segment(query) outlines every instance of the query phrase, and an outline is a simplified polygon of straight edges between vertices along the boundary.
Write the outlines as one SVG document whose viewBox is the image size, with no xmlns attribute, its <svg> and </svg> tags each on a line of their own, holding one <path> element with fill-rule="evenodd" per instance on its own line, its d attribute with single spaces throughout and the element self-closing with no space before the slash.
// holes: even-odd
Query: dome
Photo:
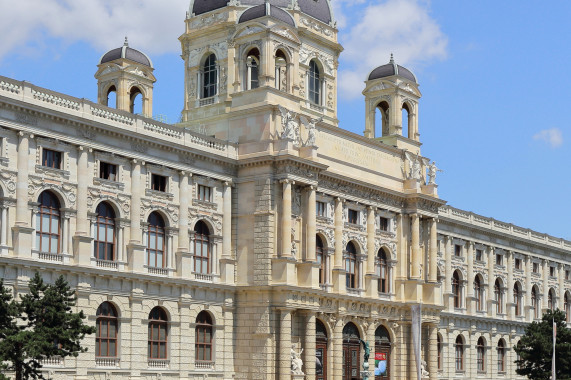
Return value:
<svg viewBox="0 0 571 380">
<path fill-rule="evenodd" d="M 400 76 L 415 83 L 417 83 L 416 77 L 411 71 L 404 67 L 396 64 L 394 61 L 392 54 L 391 53 L 391 58 L 389 63 L 378 67 L 373 70 L 369 75 L 368 80 L 372 80 L 391 76 L 396 75 Z"/>
<path fill-rule="evenodd" d="M 243 12 L 238 21 L 240 23 L 246 22 L 252 20 L 266 16 L 270 16 L 294 27 L 295 27 L 295 23 L 291 15 L 286 11 L 276 6 L 268 4 L 262 4 L 250 8 Z"/>
<path fill-rule="evenodd" d="M 332 11 L 329 0 L 297 0 L 298 7 L 303 13 L 327 24 L 331 23 L 333 19 Z M 198 15 L 228 6 L 229 0 L 192 0 L 189 13 Z M 292 5 L 292 0 L 268 0 L 271 5 L 286 8 Z M 240 5 L 260 5 L 265 4 L 266 0 L 240 0 Z"/>
<path fill-rule="evenodd" d="M 127 38 L 125 38 L 125 42 L 122 47 L 111 50 L 102 56 L 100 60 L 99 64 L 110 62 L 119 59 L 124 58 L 143 65 L 153 68 L 152 62 L 149 57 L 145 54 L 135 49 L 129 47 Z"/>
</svg>

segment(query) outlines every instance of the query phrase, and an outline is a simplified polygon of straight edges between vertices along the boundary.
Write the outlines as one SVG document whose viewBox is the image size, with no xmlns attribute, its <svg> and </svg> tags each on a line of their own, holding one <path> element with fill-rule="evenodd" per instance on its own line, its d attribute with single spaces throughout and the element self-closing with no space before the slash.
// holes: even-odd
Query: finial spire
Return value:
<svg viewBox="0 0 571 380">
<path fill-rule="evenodd" d="M 393 54 L 392 52 L 390 58 L 390 63 L 394 63 L 394 59 Z"/>
<path fill-rule="evenodd" d="M 124 46 L 128 47 L 129 45 L 128 41 L 128 37 L 126 35 L 125 37 Z"/>
</svg>

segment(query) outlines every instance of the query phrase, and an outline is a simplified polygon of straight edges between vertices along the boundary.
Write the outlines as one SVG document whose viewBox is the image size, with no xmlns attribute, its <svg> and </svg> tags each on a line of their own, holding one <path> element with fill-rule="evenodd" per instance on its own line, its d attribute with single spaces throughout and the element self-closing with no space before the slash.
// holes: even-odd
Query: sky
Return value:
<svg viewBox="0 0 571 380">
<path fill-rule="evenodd" d="M 340 91 L 338 115 L 340 127 L 360 134 L 364 132 L 365 111 L 364 98 L 361 94 L 367 74 L 375 67 L 387 63 L 392 52 L 397 63 L 412 70 L 417 76 L 422 94 L 418 113 L 423 155 L 435 161 L 443 171 L 437 178 L 439 196 L 452 206 L 544 233 L 571 240 L 571 225 L 565 217 L 571 214 L 571 172 L 565 162 L 571 162 L 569 114 L 571 79 L 571 24 L 568 18 L 571 13 L 571 1 L 502 0 L 459 1 L 454 0 L 332 0 L 339 29 L 339 40 L 345 49 L 341 56 L 338 76 Z M 178 38 L 184 31 L 184 19 L 190 0 L 0 0 L 0 75 L 29 82 L 59 92 L 96 101 L 97 85 L 94 76 L 99 58 L 108 50 L 121 46 L 125 35 L 129 37 L 130 46 L 149 54 L 155 67 L 154 113 L 176 123 L 182 110 L 184 70 Z"/>
</svg>

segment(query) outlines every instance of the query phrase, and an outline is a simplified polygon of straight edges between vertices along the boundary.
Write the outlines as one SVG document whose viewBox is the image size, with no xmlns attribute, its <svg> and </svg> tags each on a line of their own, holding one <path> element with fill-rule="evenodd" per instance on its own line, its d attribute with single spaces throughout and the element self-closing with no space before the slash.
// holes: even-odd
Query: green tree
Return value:
<svg viewBox="0 0 571 380">
<path fill-rule="evenodd" d="M 75 294 L 61 275 L 54 284 L 45 284 L 37 272 L 29 284 L 29 293 L 20 297 L 20 302 L 15 301 L 0 281 L 0 335 L 0 362 L 4 364 L 3 370 L 14 371 L 16 380 L 33 379 L 44 379 L 41 373 L 41 359 L 58 356 L 60 357 L 75 356 L 87 350 L 81 346 L 82 339 L 87 335 L 95 332 L 95 328 L 85 325 L 83 321 L 85 317 L 82 311 L 76 313 L 72 310 L 76 303 Z"/>
<path fill-rule="evenodd" d="M 526 327 L 525 333 L 514 348 L 519 357 L 516 363 L 519 367 L 516 371 L 518 375 L 526 376 L 530 379 L 539 380 L 547 380 L 551 379 L 553 348 L 553 321 L 555 321 L 557 328 L 556 347 L 556 376 L 558 380 L 567 380 L 571 379 L 571 329 L 566 327 L 566 316 L 564 312 L 559 310 L 553 311 L 549 310 L 543 316 L 541 322 L 533 322 Z"/>
</svg>

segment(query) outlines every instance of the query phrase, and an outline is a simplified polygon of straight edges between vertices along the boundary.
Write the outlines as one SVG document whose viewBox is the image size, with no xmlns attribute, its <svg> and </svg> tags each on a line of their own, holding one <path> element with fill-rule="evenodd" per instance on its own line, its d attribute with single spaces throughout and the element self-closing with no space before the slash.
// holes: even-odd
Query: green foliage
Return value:
<svg viewBox="0 0 571 380">
<path fill-rule="evenodd" d="M 547 380 L 551 379 L 551 372 L 553 349 L 553 320 L 555 320 L 557 326 L 556 349 L 556 376 L 558 380 L 571 380 L 571 329 L 566 327 L 566 317 L 564 312 L 559 310 L 553 311 L 549 310 L 544 314 L 541 322 L 533 322 L 526 327 L 525 334 L 514 348 L 519 355 L 521 359 L 516 361 L 519 367 L 516 371 L 519 375 L 526 376 L 530 379 L 539 380 Z"/>
<path fill-rule="evenodd" d="M 72 309 L 75 305 L 76 297 L 63 277 L 59 277 L 53 285 L 46 285 L 37 272 L 29 284 L 29 293 L 22 296 L 20 302 L 15 301 L 0 281 L 0 363 L 4 363 L 2 369 L 16 372 L 16 380 L 31 379 L 44 379 L 40 372 L 42 359 L 57 356 L 63 357 L 75 356 L 87 350 L 81 346 L 81 341 L 86 335 L 95 333 L 95 327 L 86 326 L 83 322 L 85 318 L 83 312 L 74 313 Z M 6 379 L 2 374 L 0 380 Z"/>
</svg>

